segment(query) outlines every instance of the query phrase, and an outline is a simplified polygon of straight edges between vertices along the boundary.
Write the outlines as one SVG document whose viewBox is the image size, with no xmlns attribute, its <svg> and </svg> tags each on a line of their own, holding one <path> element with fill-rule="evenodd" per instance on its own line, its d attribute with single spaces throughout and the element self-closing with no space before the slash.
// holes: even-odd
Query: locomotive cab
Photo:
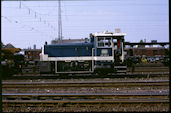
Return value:
<svg viewBox="0 0 171 113">
<path fill-rule="evenodd" d="M 105 72 L 111 71 L 109 72 L 126 73 L 126 66 L 124 60 L 124 36 L 127 34 L 123 33 L 120 33 L 120 30 L 116 29 L 114 33 L 106 31 L 102 32 L 104 33 L 99 33 L 91 34 L 91 38 L 93 38 L 95 51 L 94 52 L 96 58 L 94 66 L 96 70 L 104 72 L 107 71 Z"/>
</svg>

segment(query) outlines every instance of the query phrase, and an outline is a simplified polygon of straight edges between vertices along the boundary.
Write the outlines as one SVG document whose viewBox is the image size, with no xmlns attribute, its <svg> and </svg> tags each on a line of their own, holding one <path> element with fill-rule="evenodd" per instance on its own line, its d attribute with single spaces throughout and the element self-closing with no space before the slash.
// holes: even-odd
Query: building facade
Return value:
<svg viewBox="0 0 171 113">
<path fill-rule="evenodd" d="M 24 52 L 25 57 L 26 61 L 39 61 L 40 59 L 40 57 L 41 49 L 25 49 Z"/>
</svg>

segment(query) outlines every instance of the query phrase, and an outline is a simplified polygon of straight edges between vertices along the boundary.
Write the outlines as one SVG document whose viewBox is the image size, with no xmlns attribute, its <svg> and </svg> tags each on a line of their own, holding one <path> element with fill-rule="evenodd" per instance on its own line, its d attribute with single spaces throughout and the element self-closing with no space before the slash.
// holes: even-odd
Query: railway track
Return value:
<svg viewBox="0 0 171 113">
<path fill-rule="evenodd" d="M 167 79 L 169 74 L 154 75 L 154 79 L 149 77 L 148 74 L 146 79 L 133 78 L 129 79 L 125 78 L 119 79 L 104 79 L 75 79 L 71 80 L 61 79 L 56 80 L 52 79 L 46 79 L 34 80 L 30 79 L 18 80 L 12 80 L 2 81 L 2 89 L 3 91 L 2 96 L 2 100 L 3 110 L 13 112 L 13 111 L 18 112 L 57 112 L 62 111 L 60 112 L 67 111 L 67 112 L 80 111 L 123 111 L 168 111 L 169 107 L 169 93 L 168 89 L 169 85 L 169 80 Z M 56 87 L 58 89 L 52 89 Z M 162 76 L 167 76 L 166 78 Z M 112 89 L 114 90 L 107 90 Z"/>
<path fill-rule="evenodd" d="M 72 81 L 68 82 L 43 82 L 45 81 L 41 82 L 2 82 L 2 88 L 56 88 L 61 87 L 59 88 L 64 87 L 123 87 L 127 86 L 134 87 L 138 86 L 142 87 L 151 86 L 169 86 L 169 80 L 150 80 L 146 81 L 142 80 L 144 81 L 76 81 L 70 82 Z"/>
<path fill-rule="evenodd" d="M 83 93 L 85 94 L 79 93 L 75 93 L 73 94 L 69 93 L 56 94 L 58 93 L 52 94 L 53 93 L 49 94 L 45 93 L 46 94 L 37 94 L 31 93 L 33 94 L 19 93 L 13 93 L 15 94 L 9 93 L 2 93 L 2 99 L 3 104 L 22 104 L 26 103 L 26 104 L 30 103 L 35 104 L 45 103 L 49 104 L 62 103 L 70 103 L 68 104 L 77 103 L 100 103 L 104 104 L 111 103 L 169 103 L 169 92 L 156 93 L 154 92 L 145 92 L 141 93 L 101 93 L 91 93 L 93 94 L 87 93 Z"/>
<path fill-rule="evenodd" d="M 85 79 L 89 78 L 87 79 L 98 78 L 145 78 L 149 77 L 147 78 L 154 77 L 167 77 L 171 74 L 168 72 L 140 72 L 142 73 L 138 72 L 140 73 L 134 72 L 135 73 L 129 72 L 126 74 L 122 74 L 124 73 L 117 74 L 111 73 L 107 75 L 103 75 L 91 74 L 68 74 L 67 76 L 65 75 L 66 76 L 55 74 L 46 74 L 34 73 L 30 74 L 18 75 L 14 75 L 11 77 L 7 79 L 72 79 L 70 78 L 74 79 L 87 78 Z"/>
</svg>

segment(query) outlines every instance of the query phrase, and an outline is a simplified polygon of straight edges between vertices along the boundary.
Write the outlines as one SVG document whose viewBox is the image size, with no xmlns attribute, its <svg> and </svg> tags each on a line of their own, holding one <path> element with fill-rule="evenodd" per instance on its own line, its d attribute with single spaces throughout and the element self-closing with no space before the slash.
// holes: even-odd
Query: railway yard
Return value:
<svg viewBox="0 0 171 113">
<path fill-rule="evenodd" d="M 78 59 L 82 57 L 77 57 L 77 61 L 47 61 L 45 60 L 49 60 L 53 57 L 49 57 L 49 59 L 43 59 L 46 61 L 37 61 L 31 60 L 27 62 L 24 56 L 16 56 L 15 63 L 11 64 L 4 63 L 3 67 L 2 82 L 2 111 L 5 112 L 167 112 L 170 110 L 169 107 L 170 98 L 169 93 L 169 79 L 170 75 L 169 70 L 169 57 L 162 57 L 163 59 L 152 61 L 154 62 L 149 61 L 144 57 L 140 58 L 135 56 L 127 57 L 126 61 L 121 56 L 119 61 L 119 55 L 115 50 L 116 53 L 114 58 L 116 58 L 113 64 L 110 60 L 108 61 L 99 62 L 95 56 L 93 61 L 83 61 Z M 56 56 L 54 59 L 61 58 L 63 57 Z M 50 48 L 47 50 L 51 50 L 51 46 L 46 46 Z M 47 58 L 46 55 L 41 58 Z M 106 54 L 106 51 L 101 52 Z M 102 55 L 97 57 L 103 57 Z M 122 51 L 122 56 L 124 54 Z"/>
<path fill-rule="evenodd" d="M 111 112 L 115 111 L 120 112 L 154 112 L 158 112 L 169 111 L 169 70 L 166 69 L 154 72 L 155 65 L 151 70 L 152 71 L 147 73 L 147 70 L 143 72 L 143 67 L 139 70 L 133 73 L 129 72 L 128 74 L 122 75 L 108 75 L 104 77 L 82 77 L 74 78 L 74 75 L 68 78 L 59 78 L 59 76 L 55 76 L 35 75 L 33 74 L 29 75 L 17 75 L 10 79 L 6 79 L 2 80 L 2 96 L 3 108 L 2 108 L 4 112 L 103 112 Z M 46 76 L 48 78 L 42 78 Z"/>
<path fill-rule="evenodd" d="M 170 89 L 169 85 L 170 79 L 170 44 L 168 39 L 169 35 L 168 24 L 168 2 L 160 0 L 156 2 L 152 1 L 130 1 L 122 0 L 106 1 L 102 0 L 98 1 L 94 0 L 93 1 L 61 0 L 1 0 L 3 3 L 3 12 L 1 16 L 3 25 L 2 36 L 4 38 L 1 42 L 1 82 L 1 111 L 4 112 L 55 112 L 170 112 Z M 32 49 L 31 44 L 34 44 Z"/>
</svg>

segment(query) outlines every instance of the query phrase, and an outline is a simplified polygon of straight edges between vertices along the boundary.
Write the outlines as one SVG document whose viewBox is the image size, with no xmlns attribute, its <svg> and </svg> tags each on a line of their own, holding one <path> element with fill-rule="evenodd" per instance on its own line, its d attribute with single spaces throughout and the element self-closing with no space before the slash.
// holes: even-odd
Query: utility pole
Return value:
<svg viewBox="0 0 171 113">
<path fill-rule="evenodd" d="M 61 43 L 62 37 L 62 25 L 61 12 L 61 1 L 59 0 L 58 3 L 58 39 Z"/>
</svg>

